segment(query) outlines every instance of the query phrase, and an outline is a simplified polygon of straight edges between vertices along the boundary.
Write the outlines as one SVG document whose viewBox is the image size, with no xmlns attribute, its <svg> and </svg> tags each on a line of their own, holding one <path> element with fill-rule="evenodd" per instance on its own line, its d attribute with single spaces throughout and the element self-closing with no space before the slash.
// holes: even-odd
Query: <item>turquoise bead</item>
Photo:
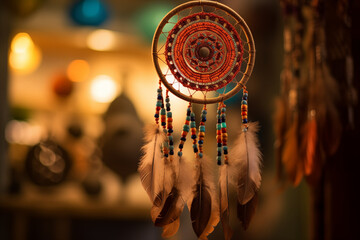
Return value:
<svg viewBox="0 0 360 240">
<path fill-rule="evenodd" d="M 199 153 L 199 157 L 202 158 L 203 157 L 203 153 Z"/>
<path fill-rule="evenodd" d="M 216 124 L 216 126 L 217 130 L 221 130 L 221 124 Z"/>
<path fill-rule="evenodd" d="M 190 116 L 193 117 L 195 117 L 195 113 L 192 112 Z"/>
<path fill-rule="evenodd" d="M 226 112 L 226 108 L 222 108 L 221 111 L 221 112 L 225 113 L 223 112 Z"/>
<path fill-rule="evenodd" d="M 222 148 L 221 147 L 217 147 L 217 151 L 220 152 L 222 151 Z"/>
<path fill-rule="evenodd" d="M 226 128 L 226 123 L 224 122 L 222 122 L 221 125 L 222 128 Z"/>
<path fill-rule="evenodd" d="M 193 122 L 193 120 L 190 124 L 191 129 L 192 128 L 196 128 L 196 122 Z"/>
<path fill-rule="evenodd" d="M 182 156 L 182 152 L 180 150 L 178 153 L 179 158 L 180 157 Z"/>
<path fill-rule="evenodd" d="M 174 146 L 172 145 L 170 146 L 169 147 L 170 150 L 174 150 Z"/>
<path fill-rule="evenodd" d="M 206 115 L 207 113 L 207 111 L 206 110 L 202 110 L 202 114 Z"/>
<path fill-rule="evenodd" d="M 190 128 L 189 125 L 184 125 L 183 128 L 184 131 L 189 132 Z"/>
<path fill-rule="evenodd" d="M 217 156 L 217 161 L 221 161 L 221 156 Z"/>
<path fill-rule="evenodd" d="M 242 100 L 242 104 L 245 105 L 247 105 L 247 101 L 246 100 Z"/>
<path fill-rule="evenodd" d="M 169 141 L 173 141 L 173 136 L 168 136 Z"/>
<path fill-rule="evenodd" d="M 161 101 L 157 101 L 156 105 L 157 107 L 161 107 L 162 105 Z"/>
<path fill-rule="evenodd" d="M 224 151 L 229 149 L 228 148 L 227 146 L 223 146 L 223 149 Z"/>
<path fill-rule="evenodd" d="M 167 117 L 170 118 L 172 117 L 172 112 L 167 112 Z"/>
<path fill-rule="evenodd" d="M 205 132 L 205 126 L 201 125 L 199 129 L 200 129 L 200 132 Z"/>
<path fill-rule="evenodd" d="M 190 116 L 187 116 L 186 119 L 188 121 L 192 120 L 191 119 Z"/>
<path fill-rule="evenodd" d="M 165 109 L 163 107 L 160 112 L 161 115 L 165 115 L 166 113 Z"/>
</svg>

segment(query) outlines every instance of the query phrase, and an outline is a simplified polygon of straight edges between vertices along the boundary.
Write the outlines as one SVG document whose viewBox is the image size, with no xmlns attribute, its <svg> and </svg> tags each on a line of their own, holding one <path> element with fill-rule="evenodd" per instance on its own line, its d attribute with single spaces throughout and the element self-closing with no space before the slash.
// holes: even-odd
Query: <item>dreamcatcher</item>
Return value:
<svg viewBox="0 0 360 240">
<path fill-rule="evenodd" d="M 225 5 L 211 1 L 191 1 L 174 8 L 161 21 L 155 33 L 152 46 L 153 63 L 160 78 L 155 111 L 155 124 L 148 127 L 145 137 L 146 143 L 143 148 L 144 154 L 140 162 L 139 171 L 143 185 L 152 203 L 151 216 L 155 226 L 163 227 L 163 237 L 169 237 L 175 234 L 179 228 L 180 216 L 185 205 L 189 208 L 194 231 L 200 239 L 206 239 L 220 220 L 223 226 L 225 238 L 230 240 L 232 233 L 229 224 L 229 211 L 228 184 L 234 186 L 237 191 L 237 216 L 246 230 L 255 209 L 261 180 L 260 169 L 261 154 L 258 149 L 256 134 L 258 128 L 256 123 L 249 123 L 247 118 L 248 106 L 248 92 L 245 86 L 252 72 L 255 59 L 255 47 L 252 35 L 244 20 L 235 12 Z M 241 106 L 242 130 L 233 148 L 228 147 L 225 100 L 235 95 L 239 90 L 243 90 Z M 216 140 L 217 156 L 213 158 L 219 166 L 218 184 L 212 175 L 211 158 L 207 157 L 203 146 L 205 139 L 205 123 L 207 119 L 207 104 L 218 103 L 217 111 Z M 169 93 L 189 102 L 185 116 L 185 122 L 182 129 L 177 150 L 175 152 L 175 144 L 172 114 Z M 190 164 L 184 160 L 183 151 L 185 142 L 191 140 L 195 159 Z M 199 126 L 197 127 L 193 104 L 203 104 Z"/>
</svg>

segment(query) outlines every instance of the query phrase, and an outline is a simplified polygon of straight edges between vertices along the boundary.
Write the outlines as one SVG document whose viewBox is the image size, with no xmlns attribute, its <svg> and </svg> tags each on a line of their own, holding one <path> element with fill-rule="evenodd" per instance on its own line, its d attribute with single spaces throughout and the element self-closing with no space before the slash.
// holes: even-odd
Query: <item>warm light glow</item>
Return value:
<svg viewBox="0 0 360 240">
<path fill-rule="evenodd" d="M 89 74 L 90 69 L 89 65 L 87 61 L 78 59 L 79 60 L 74 60 L 68 65 L 67 70 L 67 75 L 70 80 L 76 82 L 80 82 L 86 80 Z"/>
<path fill-rule="evenodd" d="M 39 65 L 41 60 L 41 53 L 38 47 L 35 46 L 29 34 L 25 33 L 18 33 L 13 39 L 11 43 L 11 49 L 9 59 L 9 64 L 12 69 L 17 72 L 25 74 L 33 72 Z"/>
<path fill-rule="evenodd" d="M 115 98 L 117 93 L 118 93 L 118 87 L 114 80 L 109 76 L 107 75 L 100 75 L 96 77 L 95 77 L 93 81 L 92 82 L 90 92 L 91 90 L 91 95 L 92 97 L 95 101 L 105 103 L 110 102 Z"/>
<path fill-rule="evenodd" d="M 115 33 L 109 30 L 101 29 L 97 30 L 96 30 L 89 34 L 88 38 L 87 39 L 87 46 L 91 49 L 99 51 L 105 51 L 113 49 L 115 47 L 116 37 Z"/>
<path fill-rule="evenodd" d="M 13 143 L 29 145 L 33 145 L 37 143 L 43 138 L 45 131 L 41 126 L 37 125 L 33 125 L 23 121 L 12 120 L 7 123 L 5 130 L 5 138 L 9 143 Z"/>
</svg>

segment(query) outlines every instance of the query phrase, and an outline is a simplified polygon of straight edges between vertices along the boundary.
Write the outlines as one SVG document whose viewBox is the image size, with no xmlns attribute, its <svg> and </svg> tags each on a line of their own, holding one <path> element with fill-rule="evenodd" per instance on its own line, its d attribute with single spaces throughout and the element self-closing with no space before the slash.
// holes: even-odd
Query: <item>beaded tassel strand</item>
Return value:
<svg viewBox="0 0 360 240">
<path fill-rule="evenodd" d="M 227 132 L 226 119 L 226 113 L 225 115 L 226 110 L 226 106 L 223 102 L 221 108 L 221 116 L 220 114 L 221 120 L 221 131 L 222 147 L 224 155 L 224 163 L 227 164 L 228 162 L 228 149 L 227 142 L 228 136 Z"/>
<path fill-rule="evenodd" d="M 199 152 L 197 142 L 196 128 L 195 115 L 195 114 L 192 110 L 191 108 L 190 123 L 191 133 L 191 137 L 193 141 L 193 150 L 195 154 L 196 157 L 198 157 L 198 150 Z"/>
<path fill-rule="evenodd" d="M 189 126 L 191 118 L 191 103 L 189 103 L 187 110 L 185 124 L 184 122 L 183 129 L 181 135 L 179 146 L 178 156 L 181 157 L 183 153 L 182 154 L 182 150 L 184 146 L 185 140 L 186 142 L 186 137 L 188 133 L 190 130 L 190 126 Z"/>
<path fill-rule="evenodd" d="M 248 127 L 248 105 L 247 101 L 248 97 L 248 92 L 245 87 L 243 90 L 243 95 L 241 105 L 241 113 L 242 117 L 243 131 L 247 131 Z"/>
<path fill-rule="evenodd" d="M 221 132 L 222 128 L 221 109 L 221 104 L 220 102 L 218 107 L 217 114 L 217 125 L 216 123 L 217 134 L 216 138 L 217 142 L 217 165 L 221 165 L 222 147 L 222 136 Z"/>
<path fill-rule="evenodd" d="M 169 90 L 167 90 L 166 93 L 166 100 L 165 98 L 166 103 L 166 107 L 167 125 L 167 133 L 169 149 L 169 155 L 172 156 L 174 155 L 174 146 L 172 132 L 173 134 L 173 128 L 172 121 L 173 123 L 171 108 L 169 94 L 168 96 Z"/>
<path fill-rule="evenodd" d="M 157 98 L 155 112 L 154 116 L 155 120 L 155 122 L 158 126 L 159 124 L 159 122 L 160 110 L 162 106 L 163 102 L 162 91 L 161 83 L 159 80 L 159 88 L 157 90 Z"/>
<path fill-rule="evenodd" d="M 201 159 L 203 156 L 203 146 L 205 135 L 205 125 L 207 112 L 206 105 L 204 105 L 201 115 L 201 119 L 199 127 L 199 138 L 198 142 L 199 156 Z"/>
</svg>

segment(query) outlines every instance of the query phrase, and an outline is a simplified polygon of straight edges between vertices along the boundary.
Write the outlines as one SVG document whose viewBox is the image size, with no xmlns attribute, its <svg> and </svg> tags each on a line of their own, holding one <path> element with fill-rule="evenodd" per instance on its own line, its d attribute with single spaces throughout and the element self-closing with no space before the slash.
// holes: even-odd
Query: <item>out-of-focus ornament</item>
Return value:
<svg viewBox="0 0 360 240">
<path fill-rule="evenodd" d="M 69 154 L 63 148 L 53 141 L 48 140 L 39 143 L 32 147 L 29 151 L 26 158 L 25 165 L 27 174 L 30 180 L 34 183 L 41 186 L 51 186 L 56 185 L 62 182 L 66 179 L 68 173 L 71 165 L 71 160 Z"/>
<path fill-rule="evenodd" d="M 70 8 L 70 16 L 71 18 L 76 24 L 90 26 L 98 26 L 102 24 L 108 19 L 109 15 L 108 8 L 104 2 L 100 0 L 77 0 Z"/>
<path fill-rule="evenodd" d="M 63 98 L 65 98 L 67 97 L 72 93 L 73 89 L 73 84 L 68 77 L 64 74 L 59 74 L 55 76 L 52 83 L 52 89 L 56 96 Z"/>
</svg>

